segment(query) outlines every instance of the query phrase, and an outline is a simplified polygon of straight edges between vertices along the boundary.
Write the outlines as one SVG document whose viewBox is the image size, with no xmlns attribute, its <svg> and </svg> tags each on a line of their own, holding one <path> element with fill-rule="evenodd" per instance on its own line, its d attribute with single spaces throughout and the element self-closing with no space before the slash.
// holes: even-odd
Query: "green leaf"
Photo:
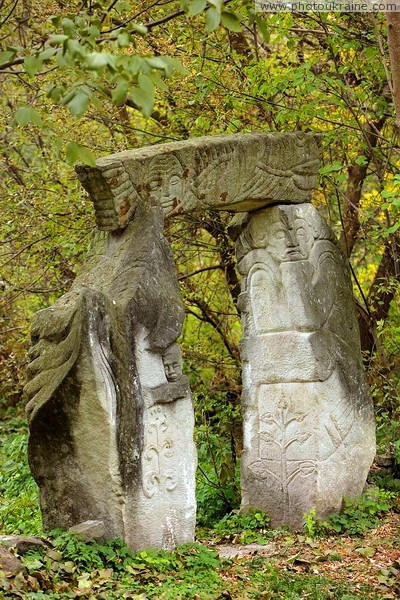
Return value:
<svg viewBox="0 0 400 600">
<path fill-rule="evenodd" d="M 15 113 L 13 117 L 15 122 L 19 125 L 25 125 L 29 123 L 36 125 L 42 125 L 42 120 L 40 114 L 34 109 L 30 107 L 20 107 Z"/>
<path fill-rule="evenodd" d="M 5 50 L 7 51 L 1 51 L 0 54 L 0 67 L 5 64 L 9 62 L 15 56 L 15 52 L 14 52 L 10 50 Z"/>
<path fill-rule="evenodd" d="M 59 46 L 63 44 L 69 39 L 67 35 L 51 35 L 48 42 L 50 46 Z"/>
<path fill-rule="evenodd" d="M 249 21 L 250 26 L 254 21 L 257 15 L 256 10 L 255 12 L 254 8 L 249 8 L 248 7 L 247 12 L 248 17 Z"/>
<path fill-rule="evenodd" d="M 257 15 L 255 18 L 255 21 L 260 32 L 265 43 L 268 43 L 270 40 L 270 35 L 269 30 L 267 24 L 262 18 Z"/>
<path fill-rule="evenodd" d="M 66 105 L 70 111 L 73 115 L 78 117 L 82 116 L 85 112 L 87 108 L 89 101 L 89 97 L 87 93 L 80 89 L 74 91 L 73 97 L 69 101 L 65 102 Z"/>
<path fill-rule="evenodd" d="M 363 48 L 363 55 L 364 55 L 366 59 L 370 60 L 375 59 L 378 55 L 378 48 L 376 47 L 365 47 L 367 48 Z"/>
<path fill-rule="evenodd" d="M 139 87 L 147 94 L 152 97 L 154 96 L 155 88 L 155 86 L 153 82 L 150 77 L 146 75 L 141 73 L 138 78 Z"/>
<path fill-rule="evenodd" d="M 125 102 L 127 94 L 128 88 L 128 82 L 126 81 L 120 81 L 112 92 L 112 100 L 113 104 L 117 105 L 122 104 Z"/>
<path fill-rule="evenodd" d="M 138 23 L 132 23 L 131 25 L 132 29 L 138 33 L 139 35 L 143 35 L 143 36 L 147 34 L 148 30 L 146 26 L 142 24 Z"/>
<path fill-rule="evenodd" d="M 66 18 L 62 20 L 61 24 L 64 32 L 68 37 L 72 37 L 75 33 L 76 29 L 75 28 L 75 24 L 71 19 L 67 18 Z"/>
<path fill-rule="evenodd" d="M 41 68 L 43 64 L 43 62 L 40 58 L 33 56 L 27 56 L 24 60 L 24 67 L 26 72 L 30 77 L 34 77 L 34 76 Z"/>
<path fill-rule="evenodd" d="M 214 8 L 209 8 L 206 13 L 205 24 L 205 29 L 208 33 L 213 31 L 219 26 L 221 18 L 221 14 Z"/>
<path fill-rule="evenodd" d="M 337 171 L 341 171 L 343 169 L 343 165 L 338 161 L 334 161 L 334 162 L 323 167 L 320 170 L 321 175 L 323 175 Z"/>
<path fill-rule="evenodd" d="M 89 148 L 86 147 L 81 145 L 78 145 L 78 160 L 84 164 L 94 167 L 95 165 L 95 158 Z"/>
<path fill-rule="evenodd" d="M 24 558 L 24 565 L 27 569 L 31 571 L 36 570 L 40 570 L 43 566 L 43 564 L 37 557 L 31 558 L 28 556 Z"/>
<path fill-rule="evenodd" d="M 145 117 L 150 117 L 153 109 L 154 103 L 154 97 L 146 92 L 141 88 L 136 87 L 131 91 L 129 95 L 133 102 L 138 106 Z"/>
<path fill-rule="evenodd" d="M 79 145 L 74 142 L 69 142 L 66 146 L 66 160 L 68 164 L 73 165 L 78 161 L 79 150 L 78 146 Z"/>
<path fill-rule="evenodd" d="M 59 85 L 54 85 L 48 90 L 47 94 L 55 103 L 59 103 L 64 95 L 65 93 L 65 88 L 63 84 Z"/>
<path fill-rule="evenodd" d="M 365 558 L 369 558 L 373 557 L 376 552 L 376 549 L 372 547 L 362 547 L 360 548 L 356 548 L 355 551 Z"/>
<path fill-rule="evenodd" d="M 75 87 L 74 89 L 70 90 L 67 94 L 64 95 L 60 102 L 60 104 L 65 105 L 73 99 L 75 95 L 76 91 Z"/>
<path fill-rule="evenodd" d="M 66 147 L 66 160 L 68 164 L 73 165 L 79 161 L 90 166 L 95 166 L 95 159 L 91 151 L 86 147 L 79 144 L 75 142 L 69 142 Z"/>
<path fill-rule="evenodd" d="M 361 155 L 360 156 L 359 155 L 355 161 L 356 164 L 362 166 L 368 165 L 368 161 L 366 157 L 367 156 Z"/>
<path fill-rule="evenodd" d="M 236 14 L 232 12 L 228 11 L 224 11 L 221 15 L 222 21 L 223 26 L 230 31 L 236 32 L 240 32 L 241 30 L 241 26 L 240 21 Z"/>
<path fill-rule="evenodd" d="M 205 10 L 207 4 L 206 0 L 192 0 L 192 1 L 189 6 L 189 14 L 191 15 L 195 15 L 199 14 Z"/>
<path fill-rule="evenodd" d="M 143 61 L 146 59 L 143 59 L 137 55 L 135 55 L 130 57 L 127 67 L 127 70 L 133 75 L 137 75 L 140 71 L 142 69 Z"/>
<path fill-rule="evenodd" d="M 396 232 L 399 228 L 400 226 L 400 222 L 398 222 L 396 223 L 390 227 L 384 230 L 384 233 L 385 237 L 386 237 L 391 234 Z"/>
<path fill-rule="evenodd" d="M 90 25 L 86 30 L 88 35 L 94 37 L 98 37 L 100 34 L 100 28 L 94 25 Z"/>
<path fill-rule="evenodd" d="M 127 31 L 123 31 L 118 35 L 117 39 L 117 43 L 120 48 L 129 47 L 131 43 L 131 36 L 129 32 Z"/>
<path fill-rule="evenodd" d="M 55 60 L 57 65 L 63 67 L 67 65 L 68 63 L 62 50 L 58 50 L 55 56 Z"/>
<path fill-rule="evenodd" d="M 164 61 L 168 64 L 168 71 L 166 74 L 168 77 L 174 71 L 176 74 L 187 75 L 188 71 L 179 59 L 171 58 L 173 57 L 164 57 Z"/>
<path fill-rule="evenodd" d="M 168 87 L 164 80 L 163 80 L 157 72 L 153 71 L 149 76 L 156 87 L 160 88 L 161 90 L 166 91 L 168 90 Z"/>
<path fill-rule="evenodd" d="M 224 1 L 225 0 L 208 0 L 209 4 L 211 4 L 216 9 L 218 13 L 221 13 L 222 8 Z"/>
<path fill-rule="evenodd" d="M 88 53 L 87 52 L 85 48 L 80 44 L 78 40 L 73 39 L 69 39 L 67 43 L 67 47 L 68 51 L 73 58 L 85 58 Z"/>
<path fill-rule="evenodd" d="M 86 66 L 90 70 L 100 71 L 104 69 L 108 64 L 108 55 L 104 53 L 94 52 L 87 55 L 85 61 Z"/>
<path fill-rule="evenodd" d="M 39 58 L 44 62 L 48 61 L 49 60 L 57 53 L 58 49 L 56 48 L 46 48 L 44 51 L 39 54 Z"/>
<path fill-rule="evenodd" d="M 154 57 L 150 58 L 146 58 L 145 60 L 146 64 L 150 66 L 153 69 L 161 70 L 164 71 L 167 76 L 170 76 L 172 71 L 171 66 L 165 58 L 166 57 Z"/>
</svg>

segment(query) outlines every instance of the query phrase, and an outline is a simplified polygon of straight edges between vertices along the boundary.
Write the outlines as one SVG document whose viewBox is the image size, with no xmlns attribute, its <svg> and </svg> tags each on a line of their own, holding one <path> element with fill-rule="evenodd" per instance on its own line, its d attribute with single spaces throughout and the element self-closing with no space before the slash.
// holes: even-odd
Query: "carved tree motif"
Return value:
<svg viewBox="0 0 400 600">
<path fill-rule="evenodd" d="M 175 470 L 169 467 L 168 459 L 174 457 L 174 443 L 169 431 L 169 425 L 167 417 L 165 413 L 160 406 L 155 406 L 149 410 L 149 422 L 147 428 L 147 437 L 146 444 L 143 456 L 147 464 L 147 468 L 143 477 L 143 489 L 146 496 L 150 499 L 156 492 L 158 488 L 161 491 L 173 491 L 177 484 L 177 478 Z"/>
<path fill-rule="evenodd" d="M 310 458 L 295 459 L 289 457 L 289 452 L 293 445 L 301 446 L 310 441 L 313 435 L 311 431 L 303 431 L 300 426 L 306 417 L 305 413 L 294 412 L 289 401 L 281 399 L 273 412 L 266 412 L 259 417 L 260 422 L 259 429 L 259 460 L 250 464 L 249 469 L 256 479 L 263 481 L 271 478 L 275 481 L 274 486 L 278 485 L 282 496 L 283 517 L 285 521 L 289 516 L 291 511 L 290 500 L 290 485 L 298 476 L 307 477 L 317 472 L 317 462 L 315 458 L 315 444 L 310 445 Z"/>
</svg>

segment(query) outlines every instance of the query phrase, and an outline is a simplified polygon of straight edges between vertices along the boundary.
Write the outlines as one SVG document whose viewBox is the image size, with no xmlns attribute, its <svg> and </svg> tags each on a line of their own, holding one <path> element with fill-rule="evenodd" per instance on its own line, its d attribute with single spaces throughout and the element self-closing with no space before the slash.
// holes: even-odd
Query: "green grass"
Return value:
<svg viewBox="0 0 400 600">
<path fill-rule="evenodd" d="M 42 528 L 38 497 L 38 488 L 30 473 L 27 458 L 27 445 L 28 435 L 26 423 L 21 418 L 0 422 L 0 445 L 1 449 L 0 458 L 0 530 L 6 534 L 41 534 Z"/>
</svg>

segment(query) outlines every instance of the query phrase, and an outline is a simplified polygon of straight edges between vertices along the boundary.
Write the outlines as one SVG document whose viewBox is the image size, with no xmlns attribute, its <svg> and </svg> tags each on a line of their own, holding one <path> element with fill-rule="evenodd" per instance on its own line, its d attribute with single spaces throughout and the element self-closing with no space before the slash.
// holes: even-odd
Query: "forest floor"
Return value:
<svg viewBox="0 0 400 600">
<path fill-rule="evenodd" d="M 319 523 L 312 511 L 306 516 L 304 530 L 297 532 L 269 529 L 269 518 L 258 510 L 243 516 L 237 511 L 223 517 L 212 529 L 198 529 L 196 542 L 180 546 L 172 553 L 149 550 L 134 554 L 119 540 L 104 542 L 85 541 L 74 534 L 59 530 L 37 536 L 38 540 L 30 550 L 20 545 L 0 539 L 0 600 L 12 598 L 27 600 L 67 600 L 71 598 L 83 598 L 87 600 L 257 600 L 294 600 L 306 598 L 311 600 L 400 599 L 400 481 L 398 472 L 389 473 L 379 472 L 372 473 L 372 483 L 363 496 L 353 501 L 345 501 L 342 512 L 328 518 L 326 522 Z M 0 422 L 0 534 L 15 535 L 37 535 L 41 530 L 37 488 L 30 474 L 26 458 L 27 431 L 25 422 L 19 419 Z"/>
<path fill-rule="evenodd" d="M 219 545 L 215 547 L 221 556 L 229 558 L 236 562 L 249 561 L 258 556 L 265 558 L 268 563 L 284 573 L 324 577 L 333 582 L 348 584 L 348 593 L 357 594 L 361 597 L 372 597 L 368 593 L 376 594 L 382 598 L 400 598 L 400 545 L 399 514 L 391 513 L 381 525 L 371 530 L 364 537 L 353 537 L 342 535 L 334 536 L 323 539 L 311 539 L 301 534 L 284 535 L 279 539 L 268 545 Z M 312 597 L 306 594 L 302 597 Z"/>
<path fill-rule="evenodd" d="M 200 543 L 180 547 L 174 554 L 143 552 L 134 556 L 126 554 L 122 546 L 78 542 L 69 534 L 62 534 L 54 539 L 48 538 L 44 549 L 32 551 L 20 559 L 20 566 L 12 572 L 0 572 L 0 598 L 21 598 L 25 600 L 82 598 L 105 600 L 120 598 L 127 600 L 158 599 L 162 600 L 273 599 L 277 598 L 288 599 L 310 598 L 315 600 L 332 599 L 352 600 L 356 598 L 375 599 L 395 599 L 400 597 L 400 558 L 399 513 L 390 511 L 379 525 L 362 536 L 338 535 L 313 539 L 301 533 L 274 532 L 262 542 L 240 543 L 240 536 L 226 535 L 224 539 L 201 539 Z"/>
</svg>

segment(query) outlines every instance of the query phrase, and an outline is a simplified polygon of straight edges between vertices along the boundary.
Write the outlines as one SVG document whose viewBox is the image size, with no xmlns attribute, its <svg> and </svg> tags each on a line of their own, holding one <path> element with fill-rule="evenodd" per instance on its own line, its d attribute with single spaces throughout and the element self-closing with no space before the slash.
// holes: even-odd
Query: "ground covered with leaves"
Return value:
<svg viewBox="0 0 400 600">
<path fill-rule="evenodd" d="M 323 536 L 272 530 L 262 527 L 229 532 L 218 527 L 216 531 L 200 532 L 201 542 L 180 546 L 174 553 L 143 551 L 133 555 L 121 541 L 103 543 L 85 542 L 71 533 L 55 532 L 44 540 L 45 544 L 42 548 L 31 550 L 20 558 L 20 565 L 13 571 L 0 571 L 0 586 L 4 598 L 51 599 L 83 598 L 105 600 L 120 598 L 131 600 L 161 599 L 170 600 L 189 599 L 198 600 L 231 598 L 239 599 L 300 598 L 349 600 L 353 598 L 398 598 L 400 594 L 400 559 L 399 516 L 393 509 L 387 513 L 378 526 L 361 535 L 342 535 Z"/>
</svg>

